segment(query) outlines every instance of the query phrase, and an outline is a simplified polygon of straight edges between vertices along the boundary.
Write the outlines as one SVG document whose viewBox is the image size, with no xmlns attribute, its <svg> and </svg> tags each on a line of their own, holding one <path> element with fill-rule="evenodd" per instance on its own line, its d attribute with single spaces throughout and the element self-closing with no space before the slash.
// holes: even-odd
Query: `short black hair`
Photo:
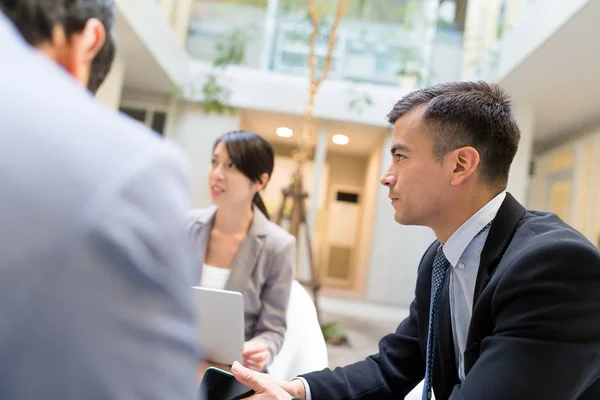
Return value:
<svg viewBox="0 0 600 400">
<path fill-rule="evenodd" d="M 94 94 L 105 79 L 109 72 L 115 57 L 116 49 L 114 30 L 116 10 L 113 0 L 0 0 L 0 9 L 15 25 L 27 42 L 35 46 L 52 39 L 52 31 L 55 26 L 62 25 L 68 36 L 82 31 L 89 19 L 95 18 L 101 21 L 106 31 L 106 39 L 102 47 L 96 55 L 92 63 L 88 87 Z"/>
<path fill-rule="evenodd" d="M 415 91 L 400 99 L 387 116 L 392 126 L 400 117 L 417 108 L 425 107 L 423 120 L 433 138 L 433 154 L 436 159 L 440 160 L 449 152 L 464 146 L 472 146 L 480 153 L 480 173 L 483 179 L 495 187 L 506 187 L 511 164 L 516 154 L 520 138 L 520 131 L 513 114 L 509 96 L 498 85 L 481 81 L 475 82 L 453 82 L 440 84 Z"/>
</svg>

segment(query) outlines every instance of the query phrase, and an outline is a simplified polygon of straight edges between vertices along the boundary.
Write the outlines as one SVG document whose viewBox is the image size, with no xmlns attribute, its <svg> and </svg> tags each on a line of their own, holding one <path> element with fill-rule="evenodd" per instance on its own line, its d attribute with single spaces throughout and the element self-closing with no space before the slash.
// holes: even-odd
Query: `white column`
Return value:
<svg viewBox="0 0 600 400">
<path fill-rule="evenodd" d="M 175 95 L 170 95 L 169 98 L 168 105 L 166 113 L 166 118 L 164 130 L 164 135 L 168 140 L 177 135 L 176 131 L 180 113 L 183 109 L 183 100 L 181 100 Z"/>
<path fill-rule="evenodd" d="M 528 190 L 530 165 L 532 158 L 532 152 L 534 133 L 535 112 L 533 104 L 521 103 L 515 103 L 513 108 L 516 120 L 521 131 L 521 137 L 518 150 L 510 170 L 508 185 L 507 190 L 522 204 L 527 204 L 527 196 Z"/>
<path fill-rule="evenodd" d="M 436 238 L 430 228 L 405 226 L 400 225 L 394 221 L 394 210 L 388 197 L 389 191 L 386 187 L 380 186 L 377 196 L 371 255 L 366 294 L 366 300 L 370 302 L 381 303 L 407 307 L 413 299 L 419 261 L 427 248 Z M 381 166 L 381 171 L 385 171 L 391 161 L 390 146 L 391 136 L 387 136 L 383 145 L 383 154 Z"/>
<path fill-rule="evenodd" d="M 177 6 L 173 11 L 173 15 L 171 18 L 172 24 L 177 38 L 180 44 L 185 45 L 187 38 L 190 21 L 194 3 L 193 0 L 178 0 Z"/>
<path fill-rule="evenodd" d="M 308 225 L 311 230 L 311 237 L 315 232 L 320 192 L 319 194 L 320 178 L 323 173 L 325 164 L 328 142 L 327 123 L 322 120 L 320 128 L 320 133 L 317 141 L 314 159 L 314 167 L 312 187 L 310 201 L 310 205 L 308 211 Z"/>
<path fill-rule="evenodd" d="M 193 207 L 205 207 L 210 205 L 210 196 L 208 190 L 208 174 L 214 141 L 223 134 L 229 131 L 240 129 L 240 113 L 217 115 L 204 113 L 200 105 L 185 103 L 180 106 L 172 126 L 168 132 L 168 139 L 179 145 L 191 164 L 190 185 L 192 191 Z"/>
<path fill-rule="evenodd" d="M 311 185 L 311 195 L 309 199 L 310 204 L 307 204 L 307 226 L 310 231 L 310 235 L 315 265 L 317 262 L 317 244 L 315 238 L 316 226 L 319 203 L 319 196 L 320 180 L 323 174 L 326 158 L 328 136 L 327 131 L 326 122 L 321 121 L 320 133 L 317 141 L 314 159 L 313 182 L 303 182 L 305 186 Z M 298 265 L 296 273 L 296 278 L 302 281 L 306 281 L 312 278 L 311 276 L 306 239 L 306 226 L 301 226 L 298 237 Z"/>
<path fill-rule="evenodd" d="M 159 4 L 165 13 L 168 21 L 170 22 L 168 23 L 172 23 L 173 9 L 174 11 L 175 5 L 175 1 L 177 0 L 159 0 Z"/>
<path fill-rule="evenodd" d="M 96 94 L 96 97 L 102 102 L 111 108 L 118 109 L 121 99 L 125 75 L 125 61 L 118 51 L 112 66 L 110 72 Z"/>
<path fill-rule="evenodd" d="M 260 68 L 266 70 L 269 65 L 271 54 L 275 39 L 278 9 L 279 5 L 279 0 L 268 0 L 268 3 L 263 34 L 263 43 L 260 62 Z"/>
</svg>

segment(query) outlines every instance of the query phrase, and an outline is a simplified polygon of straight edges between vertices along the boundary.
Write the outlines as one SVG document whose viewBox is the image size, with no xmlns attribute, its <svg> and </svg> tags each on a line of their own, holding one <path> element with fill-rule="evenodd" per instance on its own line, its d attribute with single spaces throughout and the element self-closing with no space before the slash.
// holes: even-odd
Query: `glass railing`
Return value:
<svg viewBox="0 0 600 400">
<path fill-rule="evenodd" d="M 429 66 L 429 77 L 428 84 L 432 84 L 458 80 L 461 74 L 463 59 L 463 35 L 456 24 L 442 24 L 438 25 L 434 41 L 431 62 Z"/>
<path fill-rule="evenodd" d="M 332 62 L 329 77 L 354 81 L 392 85 L 399 84 L 403 70 L 417 74 L 424 74 L 421 70 L 424 55 L 420 47 L 412 43 L 422 43 L 418 31 L 408 29 L 398 24 L 353 20 L 343 20 L 339 27 L 335 49 L 332 54 Z M 312 24 L 303 16 L 289 14 L 279 16 L 270 66 L 270 70 L 301 75 L 306 74 L 309 50 L 309 40 L 312 30 Z M 323 66 L 328 48 L 327 35 L 320 35 L 317 40 L 315 50 L 318 70 Z M 323 31 L 329 32 L 328 25 Z"/>
<path fill-rule="evenodd" d="M 490 33 L 483 30 L 480 33 L 481 38 L 477 46 L 474 59 L 465 68 L 462 75 L 463 79 L 471 79 L 494 80 L 498 79 L 500 60 L 502 56 L 501 51 L 501 42 L 507 34 L 512 34 L 511 31 L 520 24 L 527 23 L 533 18 L 538 18 L 544 11 L 544 7 L 548 6 L 547 2 L 543 2 L 538 0 L 522 0 L 509 3 L 503 2 L 496 2 L 482 3 L 481 14 L 499 15 L 496 24 L 488 24 L 496 27 L 496 31 Z M 493 41 L 487 43 L 483 36 L 492 34 Z M 493 12 L 489 12 L 488 7 L 493 7 L 498 9 Z M 508 3 L 513 7 L 508 8 Z"/>
<path fill-rule="evenodd" d="M 309 49 L 309 40 L 312 30 L 312 24 L 305 11 L 281 7 L 275 11 L 270 6 L 272 2 L 264 1 L 226 2 L 201 0 L 193 8 L 187 43 L 187 50 L 193 58 L 219 65 L 238 64 L 290 74 L 306 75 Z M 400 0 L 388 0 L 395 8 L 398 18 L 381 12 L 376 21 L 353 12 L 340 23 L 329 78 L 388 85 L 401 85 L 408 80 L 413 80 L 416 84 L 429 82 L 433 78 L 432 71 L 434 48 L 438 39 L 436 32 L 436 16 L 438 0 L 403 0 L 407 5 L 413 5 L 411 12 L 400 15 Z M 318 71 L 324 65 L 328 47 L 327 38 L 332 22 L 331 18 L 322 18 L 321 33 L 316 42 L 315 51 Z M 372 9 L 377 2 L 383 8 L 385 0 L 369 0 Z"/>
<path fill-rule="evenodd" d="M 212 2 L 200 1 L 193 6 L 186 46 L 189 53 L 195 59 L 223 64 L 242 64 L 254 67 L 260 67 L 262 50 L 265 42 L 264 37 L 264 27 L 266 20 L 266 8 L 249 4 L 240 4 L 233 2 Z"/>
</svg>

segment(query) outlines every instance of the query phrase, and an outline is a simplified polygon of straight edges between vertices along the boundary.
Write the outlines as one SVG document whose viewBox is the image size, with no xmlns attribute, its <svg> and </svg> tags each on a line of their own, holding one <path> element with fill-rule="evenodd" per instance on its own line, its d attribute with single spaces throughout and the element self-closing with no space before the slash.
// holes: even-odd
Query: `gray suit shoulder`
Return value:
<svg viewBox="0 0 600 400">
<path fill-rule="evenodd" d="M 271 221 L 268 221 L 266 228 L 268 237 L 269 236 L 270 240 L 269 241 L 274 250 L 280 250 L 290 245 L 290 243 L 295 243 L 296 239 L 293 235 L 278 225 Z"/>
<path fill-rule="evenodd" d="M 141 174 L 151 174 L 160 169 L 163 180 L 143 189 L 151 196 L 159 195 L 160 191 L 175 187 L 187 192 L 187 166 L 182 156 L 173 146 L 140 124 L 103 105 L 54 66 L 46 64 L 47 70 L 40 68 L 30 74 L 29 79 L 3 85 L 2 69 L 0 65 L 0 85 L 3 89 L 0 106 L 3 110 L 3 128 L 5 133 L 0 140 L 0 158 L 4 166 L 0 180 L 0 188 L 3 194 L 3 203 L 0 209 L 0 218 L 6 226 L 18 227 L 27 233 L 29 247 L 43 246 L 56 240 L 72 225 L 106 207 Z M 0 249 L 16 254 L 22 251 L 7 241 Z M 45 97 L 43 93 L 55 93 L 60 99 Z M 39 92 L 38 87 L 46 87 L 43 92 Z"/>
<path fill-rule="evenodd" d="M 210 207 L 198 208 L 192 209 L 187 212 L 187 217 L 189 220 L 193 220 L 195 221 L 204 219 L 204 217 L 210 216 L 214 214 L 216 210 L 216 206 L 208 206 Z"/>
</svg>

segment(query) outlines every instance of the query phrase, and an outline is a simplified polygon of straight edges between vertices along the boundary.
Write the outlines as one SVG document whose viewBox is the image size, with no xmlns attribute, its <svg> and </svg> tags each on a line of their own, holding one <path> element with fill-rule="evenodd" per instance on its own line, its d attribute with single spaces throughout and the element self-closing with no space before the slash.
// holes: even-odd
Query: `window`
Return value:
<svg viewBox="0 0 600 400">
<path fill-rule="evenodd" d="M 166 113 L 164 112 L 156 111 L 153 113 L 152 124 L 152 129 L 158 133 L 162 135 L 164 134 L 164 131 L 166 119 Z"/>
<path fill-rule="evenodd" d="M 166 112 L 158 110 L 151 108 L 142 108 L 122 106 L 119 110 L 123 113 L 140 122 L 147 126 L 159 134 L 164 136 L 164 131 L 166 123 Z"/>
<path fill-rule="evenodd" d="M 140 109 L 131 108 L 125 107 L 121 107 L 120 111 L 128 115 L 134 119 L 140 122 L 145 123 L 147 111 L 146 110 Z"/>
</svg>

